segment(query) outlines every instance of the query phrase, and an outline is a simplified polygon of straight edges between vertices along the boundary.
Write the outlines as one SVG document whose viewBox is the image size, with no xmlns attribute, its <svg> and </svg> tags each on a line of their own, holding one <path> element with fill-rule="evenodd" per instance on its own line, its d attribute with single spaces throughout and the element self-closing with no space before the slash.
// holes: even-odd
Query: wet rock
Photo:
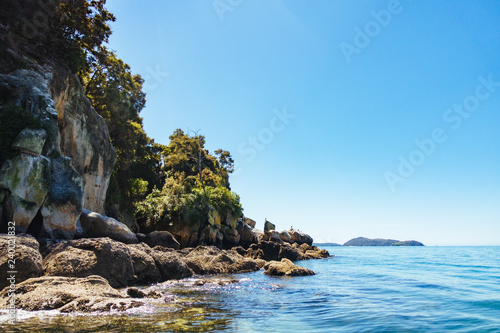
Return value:
<svg viewBox="0 0 500 333">
<path fill-rule="evenodd" d="M 258 264 L 253 260 L 242 256 L 236 251 L 229 250 L 227 251 L 221 250 L 213 246 L 199 246 L 185 256 L 186 264 L 197 274 L 228 274 L 246 272 L 255 271 L 259 269 Z"/>
<path fill-rule="evenodd" d="M 114 240 L 129 244 L 134 244 L 139 242 L 135 234 L 124 224 L 112 218 L 98 214 L 98 213 L 90 211 L 86 209 L 82 209 L 82 213 L 79 220 L 82 229 L 78 235 L 80 238 L 87 237 L 91 238 L 98 237 L 108 237 Z"/>
<path fill-rule="evenodd" d="M 129 248 L 125 244 L 106 238 L 90 238 L 62 242 L 52 246 L 46 251 L 49 252 L 43 261 L 44 274 L 49 276 L 86 277 L 92 275 L 98 275 L 108 280 L 110 285 L 114 287 L 125 287 L 134 281 L 134 268 Z"/>
<path fill-rule="evenodd" d="M 58 309 L 71 302 L 81 297 L 124 298 L 124 295 L 110 286 L 107 280 L 99 276 L 94 275 L 84 278 L 80 278 L 53 276 L 45 276 L 36 278 L 32 278 L 18 284 L 15 294 L 16 294 L 14 302 L 17 309 L 21 309 L 30 311 Z M 8 287 L 0 292 L 0 308 L 5 308 L 10 300 L 8 296 Z"/>
<path fill-rule="evenodd" d="M 272 261 L 268 263 L 264 266 L 265 271 L 264 274 L 275 276 L 301 276 L 316 275 L 313 271 L 296 265 L 290 260 L 284 258 L 280 262 L 276 261 Z"/>
<path fill-rule="evenodd" d="M 155 231 L 146 235 L 145 243 L 149 245 L 152 248 L 156 246 L 161 246 L 171 248 L 177 250 L 181 247 L 179 243 L 170 232 L 166 231 Z"/>
<path fill-rule="evenodd" d="M 11 276 L 6 272 L 11 271 L 16 271 L 15 276 L 15 283 L 18 284 L 21 282 L 31 278 L 43 275 L 42 261 L 42 257 L 39 251 L 39 244 L 35 238 L 30 235 L 24 234 L 20 234 L 16 236 L 10 236 L 3 234 L 0 237 L 0 290 L 1 290 L 11 284 L 7 279 Z M 14 249 L 11 244 L 10 248 L 15 250 L 9 251 L 9 243 L 15 245 Z M 14 269 L 10 268 L 10 264 L 15 264 Z M 15 262 L 9 260 L 14 258 Z M 8 254 L 13 253 L 12 257 Z"/>
<path fill-rule="evenodd" d="M 147 294 L 137 288 L 133 287 L 128 287 L 126 291 L 128 296 L 129 296 L 132 298 L 144 298 L 148 295 Z"/>
<path fill-rule="evenodd" d="M 145 305 L 145 303 L 134 299 L 115 298 L 103 297 L 83 296 L 72 301 L 60 308 L 59 311 L 63 313 L 82 312 L 99 312 L 120 311 L 124 311 L 133 308 L 139 307 Z"/>
</svg>

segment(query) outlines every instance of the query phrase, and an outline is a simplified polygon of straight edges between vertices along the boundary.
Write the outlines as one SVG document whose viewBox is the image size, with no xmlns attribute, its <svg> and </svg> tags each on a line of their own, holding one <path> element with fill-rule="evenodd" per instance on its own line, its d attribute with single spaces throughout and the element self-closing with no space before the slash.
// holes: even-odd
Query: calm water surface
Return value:
<svg viewBox="0 0 500 333">
<path fill-rule="evenodd" d="M 336 257 L 329 259 L 298 262 L 302 266 L 314 270 L 318 275 L 308 277 L 276 278 L 266 276 L 259 272 L 230 276 L 208 277 L 203 285 L 196 279 L 159 284 L 152 287 L 168 294 L 165 304 L 142 307 L 124 314 L 61 315 L 54 311 L 33 313 L 19 312 L 20 321 L 15 325 L 1 324 L 3 332 L 187 332 L 415 332 L 500 332 L 500 247 L 332 247 L 327 249 Z"/>
</svg>

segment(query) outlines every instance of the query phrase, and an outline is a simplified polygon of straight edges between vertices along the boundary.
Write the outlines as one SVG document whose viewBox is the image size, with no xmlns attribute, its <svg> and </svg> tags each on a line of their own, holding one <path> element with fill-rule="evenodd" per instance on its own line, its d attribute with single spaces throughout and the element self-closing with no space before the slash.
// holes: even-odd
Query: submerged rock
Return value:
<svg viewBox="0 0 500 333">
<path fill-rule="evenodd" d="M 121 299 L 126 297 L 110 286 L 107 280 L 99 276 L 94 275 L 83 278 L 48 276 L 32 278 L 18 284 L 16 289 L 14 301 L 16 308 L 30 311 L 58 309 L 69 303 L 82 297 L 87 298 L 91 297 L 106 298 L 116 298 Z M 0 293 L 0 308 L 5 308 L 10 300 L 8 296 L 8 287 Z"/>
<path fill-rule="evenodd" d="M 284 258 L 280 262 L 276 261 L 272 261 L 268 263 L 264 266 L 265 271 L 264 274 L 275 276 L 301 276 L 316 275 L 313 271 L 296 265 L 290 260 Z"/>
</svg>

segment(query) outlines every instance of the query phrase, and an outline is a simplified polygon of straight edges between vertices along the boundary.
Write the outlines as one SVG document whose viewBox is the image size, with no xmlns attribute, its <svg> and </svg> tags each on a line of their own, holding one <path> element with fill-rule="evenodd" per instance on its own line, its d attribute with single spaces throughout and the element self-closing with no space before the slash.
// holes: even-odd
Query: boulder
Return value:
<svg viewBox="0 0 500 333">
<path fill-rule="evenodd" d="M 81 231 L 77 236 L 81 238 L 110 237 L 108 238 L 128 244 L 134 244 L 139 242 L 135 234 L 124 224 L 112 218 L 101 215 L 95 212 L 92 212 L 86 209 L 82 209 L 82 213 L 79 220 L 80 221 Z"/>
<path fill-rule="evenodd" d="M 170 232 L 166 231 L 155 231 L 146 235 L 145 242 L 147 244 L 151 247 L 160 246 L 171 248 L 177 250 L 181 247 L 179 243 Z"/>
<path fill-rule="evenodd" d="M 66 305 L 76 300 L 84 299 L 97 298 L 101 301 L 108 300 L 119 301 L 127 297 L 111 287 L 107 280 L 99 276 L 92 275 L 85 278 L 62 277 L 56 276 L 47 276 L 29 279 L 18 284 L 17 287 L 14 300 L 15 308 L 30 311 L 60 309 Z M 0 292 L 0 308 L 6 308 L 10 301 L 8 294 L 9 289 L 7 288 Z M 75 303 L 72 310 L 82 310 Z M 83 300 L 82 304 L 89 304 Z"/>
<path fill-rule="evenodd" d="M 46 130 L 42 129 L 36 129 L 24 128 L 17 136 L 12 146 L 13 149 L 19 150 L 24 153 L 36 156 L 40 156 L 42 152 L 45 142 L 47 138 L 47 134 Z"/>
<path fill-rule="evenodd" d="M 240 220 L 237 224 L 236 230 L 240 236 L 239 244 L 244 247 L 247 248 L 252 244 L 257 242 L 257 236 L 253 231 L 251 226 L 241 221 Z"/>
<path fill-rule="evenodd" d="M 15 283 L 18 284 L 21 282 L 31 278 L 43 275 L 42 261 L 42 257 L 39 251 L 39 244 L 35 238 L 30 235 L 24 234 L 19 234 L 16 236 L 10 236 L 3 233 L 0 237 L 0 291 L 11 283 L 6 279 L 10 277 L 9 271 L 16 271 L 15 276 Z M 10 248 L 14 250 L 9 251 L 9 244 L 11 244 Z M 13 253 L 12 257 L 8 254 Z M 16 262 L 9 261 L 13 259 Z"/>
<path fill-rule="evenodd" d="M 211 225 L 208 225 L 204 227 L 200 233 L 199 239 L 198 241 L 200 245 L 214 245 L 220 247 L 222 246 L 222 242 L 223 236 L 220 231 Z"/>
<path fill-rule="evenodd" d="M 284 258 L 280 262 L 276 261 L 272 261 L 268 263 L 264 266 L 265 271 L 264 274 L 275 276 L 303 276 L 316 275 L 313 271 L 296 265 L 290 260 Z"/>
<path fill-rule="evenodd" d="M 132 263 L 134 270 L 133 285 L 145 285 L 154 283 L 162 281 L 162 275 L 154 259 L 150 254 L 152 250 L 148 245 L 142 243 L 140 244 L 135 244 L 127 246 L 130 252 Z"/>
<path fill-rule="evenodd" d="M 50 246 L 46 251 L 48 252 L 43 261 L 44 274 L 47 275 L 73 277 L 86 277 L 92 275 L 98 275 L 108 280 L 111 286 L 116 287 L 125 287 L 134 281 L 134 269 L 130 251 L 126 245 L 106 237 L 107 238 L 94 238 L 66 241 Z"/>
<path fill-rule="evenodd" d="M 263 233 L 259 234 L 258 239 L 259 242 L 266 241 L 270 241 L 279 243 L 283 243 L 283 242 L 280 237 L 280 233 L 274 230 L 270 230 L 272 231 L 266 231 Z"/>
<path fill-rule="evenodd" d="M 62 239 L 73 239 L 76 233 L 82 230 L 78 230 L 77 222 L 81 214 L 83 206 L 83 196 L 84 190 L 82 178 L 71 165 L 71 159 L 66 157 L 61 157 L 51 160 L 51 185 L 49 194 L 43 205 L 41 212 L 43 219 L 43 226 L 44 230 L 51 238 Z"/>
<path fill-rule="evenodd" d="M 136 233 L 136 236 L 139 243 L 144 242 L 145 242 L 146 236 L 145 234 L 141 233 Z"/>
<path fill-rule="evenodd" d="M 244 222 L 252 228 L 252 229 L 256 227 L 256 221 L 253 220 L 249 218 L 244 218 Z"/>
<path fill-rule="evenodd" d="M 0 188 L 10 191 L 10 195 L 5 195 L 6 204 L 5 202 L 7 220 L 16 222 L 16 229 L 18 233 L 26 232 L 29 226 L 35 217 L 47 196 L 51 188 L 51 163 L 49 159 L 43 156 L 35 156 L 22 153 L 16 157 L 5 162 L 0 171 Z"/>
<path fill-rule="evenodd" d="M 293 241 L 298 243 L 299 245 L 302 244 L 306 243 L 307 244 L 312 245 L 313 241 L 312 237 L 304 233 L 297 230 L 294 230 L 293 228 L 289 230 L 288 233 L 291 237 Z"/>
<path fill-rule="evenodd" d="M 185 260 L 189 267 L 197 274 L 229 274 L 255 271 L 260 269 L 258 265 L 253 259 L 245 258 L 236 251 L 229 250 L 225 251 L 213 246 L 199 246 L 185 256 Z"/>
<path fill-rule="evenodd" d="M 180 279 L 193 276 L 193 272 L 185 259 L 178 253 L 174 251 L 167 252 L 159 251 L 158 252 L 157 247 L 149 253 L 153 258 L 156 265 L 161 273 L 162 281 L 174 279 Z"/>
<path fill-rule="evenodd" d="M 264 227 L 264 232 L 269 231 L 277 229 L 276 228 L 274 224 L 270 222 L 266 219 Z"/>
<path fill-rule="evenodd" d="M 290 235 L 287 231 L 281 231 L 279 234 L 280 239 L 285 242 L 290 243 L 294 243 Z"/>
</svg>

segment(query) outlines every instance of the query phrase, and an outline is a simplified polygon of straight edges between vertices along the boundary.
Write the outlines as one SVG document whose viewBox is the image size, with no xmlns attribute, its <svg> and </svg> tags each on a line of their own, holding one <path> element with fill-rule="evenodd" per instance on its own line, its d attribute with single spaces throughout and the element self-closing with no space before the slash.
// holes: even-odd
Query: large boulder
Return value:
<svg viewBox="0 0 500 333">
<path fill-rule="evenodd" d="M 297 230 L 294 230 L 293 228 L 289 230 L 288 233 L 291 237 L 292 240 L 300 245 L 305 243 L 311 245 L 312 245 L 313 241 L 312 237 L 310 236 L 309 235 Z"/>
<path fill-rule="evenodd" d="M 82 209 L 82 213 L 79 220 L 80 221 L 81 231 L 77 236 L 81 238 L 109 237 L 109 238 L 128 244 L 133 244 L 138 243 L 137 236 L 124 224 L 112 218 L 104 216 L 95 212 L 92 212 L 86 209 Z"/>
<path fill-rule="evenodd" d="M 134 270 L 134 279 L 132 284 L 137 285 L 145 285 L 162 281 L 162 275 L 156 263 L 154 258 L 150 254 L 152 250 L 148 245 L 143 243 L 130 245 L 128 247 L 132 261 Z"/>
<path fill-rule="evenodd" d="M 264 274 L 275 276 L 304 276 L 315 275 L 314 271 L 295 265 L 293 262 L 287 259 L 283 259 L 279 262 L 277 261 L 272 261 L 268 263 L 264 266 L 265 271 Z"/>
<path fill-rule="evenodd" d="M 184 258 L 189 267 L 197 274 L 229 274 L 247 272 L 259 270 L 259 266 L 256 261 L 249 258 L 244 257 L 236 251 L 231 250 L 225 251 L 213 246 L 199 246 L 187 254 Z"/>
<path fill-rule="evenodd" d="M 244 222 L 249 225 L 252 229 L 256 227 L 256 221 L 252 219 L 244 217 Z"/>
<path fill-rule="evenodd" d="M 164 248 L 157 246 L 148 253 L 154 260 L 156 265 L 158 268 L 162 278 L 161 282 L 162 281 L 174 279 L 180 279 L 188 277 L 192 277 L 193 273 L 189 266 L 182 256 L 178 253 L 170 249 Z"/>
<path fill-rule="evenodd" d="M 40 209 L 46 198 L 51 188 L 51 163 L 49 159 L 43 156 L 34 156 L 29 154 L 21 153 L 21 154 L 5 162 L 0 171 L 0 187 L 8 191 L 5 197 L 6 203 L 3 204 L 6 209 L 7 220 L 16 222 L 16 229 L 18 233 L 26 232 L 28 228 Z"/>
<path fill-rule="evenodd" d="M 99 276 L 92 275 L 85 278 L 79 278 L 52 276 L 47 276 L 29 279 L 18 284 L 15 293 L 14 304 L 16 309 L 21 309 L 29 311 L 60 309 L 74 301 L 78 301 L 71 307 L 75 310 L 82 310 L 75 305 L 79 303 L 85 305 L 92 301 L 92 298 L 96 298 L 101 301 L 108 300 L 117 305 L 124 299 L 129 297 L 124 295 L 110 286 L 107 280 Z M 0 292 L 0 308 L 6 308 L 11 300 L 8 293 L 9 289 L 7 288 Z M 120 310 L 120 306 L 111 306 L 107 310 L 116 309 Z M 136 301 L 136 306 L 144 304 Z"/>
<path fill-rule="evenodd" d="M 17 284 L 30 278 L 37 277 L 43 275 L 42 261 L 42 257 L 39 251 L 39 244 L 35 238 L 26 234 L 22 234 L 15 236 L 10 236 L 3 233 L 0 237 L 0 291 L 11 283 L 6 279 L 10 278 L 10 274 L 7 272 L 15 271 L 15 283 Z"/>
<path fill-rule="evenodd" d="M 89 238 L 62 242 L 52 246 L 47 249 L 48 253 L 43 261 L 44 274 L 47 275 L 73 277 L 86 277 L 92 275 L 98 275 L 103 277 L 108 280 L 111 286 L 116 287 L 125 287 L 134 281 L 134 269 L 130 251 L 125 244 L 106 238 Z"/>
<path fill-rule="evenodd" d="M 239 244 L 244 247 L 247 248 L 252 244 L 257 242 L 257 236 L 255 232 L 253 231 L 251 226 L 246 223 L 239 221 L 237 225 L 236 230 L 240 236 L 240 239 Z"/>
<path fill-rule="evenodd" d="M 170 248 L 177 250 L 181 247 L 179 243 L 170 232 L 166 231 L 155 231 L 146 235 L 145 239 L 145 243 L 149 245 L 151 247 L 160 246 Z"/>
</svg>

